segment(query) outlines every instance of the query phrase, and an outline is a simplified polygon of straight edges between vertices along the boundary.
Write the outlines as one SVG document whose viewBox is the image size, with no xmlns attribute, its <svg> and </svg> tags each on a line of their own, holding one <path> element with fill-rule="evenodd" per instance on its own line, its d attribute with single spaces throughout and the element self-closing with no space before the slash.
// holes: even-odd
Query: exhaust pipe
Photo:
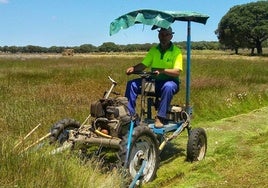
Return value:
<svg viewBox="0 0 268 188">
<path fill-rule="evenodd" d="M 83 143 L 95 145 L 101 145 L 101 146 L 113 148 L 118 149 L 120 148 L 120 145 L 121 139 L 117 138 L 111 138 L 95 137 L 88 137 L 84 135 L 78 135 L 78 137 L 73 137 L 68 139 L 76 144 L 79 143 Z"/>
</svg>

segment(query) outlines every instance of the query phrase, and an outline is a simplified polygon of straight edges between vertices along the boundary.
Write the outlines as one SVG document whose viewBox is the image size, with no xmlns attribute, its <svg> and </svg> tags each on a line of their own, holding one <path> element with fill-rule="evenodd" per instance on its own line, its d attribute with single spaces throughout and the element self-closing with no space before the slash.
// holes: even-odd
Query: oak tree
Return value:
<svg viewBox="0 0 268 188">
<path fill-rule="evenodd" d="M 232 7 L 222 18 L 215 33 L 218 38 L 220 43 L 224 45 L 228 48 L 233 49 L 238 53 L 238 48 L 251 48 L 253 53 L 255 47 L 258 54 L 262 54 L 262 43 L 268 39 L 268 1 L 256 1 L 258 2 L 246 3 L 248 4 L 239 5 Z"/>
</svg>

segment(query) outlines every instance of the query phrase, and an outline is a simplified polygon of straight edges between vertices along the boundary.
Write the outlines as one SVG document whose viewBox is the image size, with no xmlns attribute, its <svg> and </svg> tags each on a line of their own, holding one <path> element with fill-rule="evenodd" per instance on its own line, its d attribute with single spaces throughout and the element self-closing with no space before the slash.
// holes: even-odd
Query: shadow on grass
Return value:
<svg viewBox="0 0 268 188">
<path fill-rule="evenodd" d="M 96 153 L 85 156 L 83 156 L 83 161 L 89 161 L 91 162 L 93 166 L 97 165 L 101 171 L 105 173 L 105 172 L 110 171 L 115 168 L 122 167 L 121 165 L 120 167 L 120 162 L 117 157 L 115 152 L 105 148 L 102 148 L 101 152 L 100 153 L 96 155 Z M 169 142 L 165 147 L 161 153 L 160 156 L 160 161 L 161 165 L 165 164 L 170 163 L 177 158 L 180 157 L 186 158 L 186 157 L 185 151 L 187 150 L 180 145 Z"/>
<path fill-rule="evenodd" d="M 167 142 L 167 144 L 163 150 L 160 155 L 161 161 L 161 165 L 172 162 L 172 161 L 178 157 L 186 157 L 185 153 L 185 149 L 182 148 L 175 144 L 169 142 L 168 144 Z"/>
</svg>

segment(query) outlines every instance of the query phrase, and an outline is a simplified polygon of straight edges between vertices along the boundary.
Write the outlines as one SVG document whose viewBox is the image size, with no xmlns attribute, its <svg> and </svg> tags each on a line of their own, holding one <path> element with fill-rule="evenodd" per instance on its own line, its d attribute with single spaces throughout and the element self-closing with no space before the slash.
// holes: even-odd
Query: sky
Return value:
<svg viewBox="0 0 268 188">
<path fill-rule="evenodd" d="M 106 42 L 112 42 L 116 44 L 134 44 L 153 43 L 158 42 L 157 34 L 155 30 L 152 31 L 150 26 L 136 25 L 124 30 L 120 30 L 117 34 L 110 36 L 109 31 L 110 23 L 115 19 L 122 15 L 135 10 L 142 9 L 150 9 L 176 11 L 193 11 L 208 15 L 209 19 L 205 25 L 197 23 L 192 23 L 191 37 L 192 41 L 217 41 L 217 37 L 214 32 L 216 30 L 221 19 L 233 6 L 254 2 L 253 0 L 162 0 L 0 0 L 0 46 L 23 46 L 32 45 L 45 47 L 58 46 L 71 47 L 86 44 L 91 44 L 98 47 Z M 187 22 L 174 22 L 172 27 L 175 32 L 173 39 L 174 42 L 186 41 L 187 37 Z"/>
</svg>

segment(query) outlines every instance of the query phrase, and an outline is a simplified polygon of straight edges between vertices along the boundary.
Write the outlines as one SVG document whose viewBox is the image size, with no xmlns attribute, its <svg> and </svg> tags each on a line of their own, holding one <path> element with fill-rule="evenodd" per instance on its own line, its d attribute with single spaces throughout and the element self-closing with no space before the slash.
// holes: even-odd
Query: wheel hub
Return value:
<svg viewBox="0 0 268 188">
<path fill-rule="evenodd" d="M 132 166 L 137 172 L 141 166 L 142 162 L 144 159 L 144 152 L 141 150 L 137 151 L 137 152 L 134 157 L 130 164 L 130 166 Z"/>
</svg>

